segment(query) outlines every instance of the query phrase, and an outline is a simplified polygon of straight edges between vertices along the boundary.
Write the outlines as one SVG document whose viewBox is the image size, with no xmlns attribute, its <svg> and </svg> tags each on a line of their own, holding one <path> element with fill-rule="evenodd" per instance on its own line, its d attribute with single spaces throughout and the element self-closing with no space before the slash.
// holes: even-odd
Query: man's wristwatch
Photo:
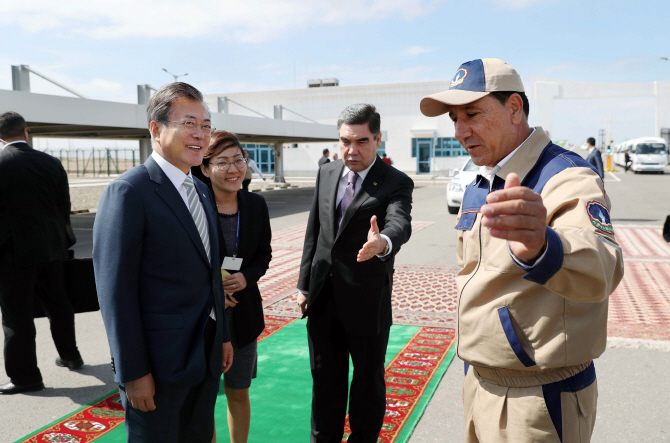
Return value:
<svg viewBox="0 0 670 443">
<path fill-rule="evenodd" d="M 380 254 L 382 256 L 384 256 L 388 254 L 389 252 L 389 246 L 388 242 L 387 242 L 383 250 Z"/>
</svg>

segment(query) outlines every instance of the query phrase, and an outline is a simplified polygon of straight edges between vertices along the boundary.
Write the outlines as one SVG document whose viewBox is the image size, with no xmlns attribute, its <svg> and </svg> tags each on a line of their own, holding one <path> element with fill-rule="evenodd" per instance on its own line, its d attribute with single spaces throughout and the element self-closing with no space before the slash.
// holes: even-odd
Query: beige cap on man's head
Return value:
<svg viewBox="0 0 670 443">
<path fill-rule="evenodd" d="M 519 75 L 514 68 L 502 60 L 494 58 L 487 58 L 470 61 L 462 64 L 451 81 L 449 89 L 423 98 L 420 103 L 421 112 L 428 117 L 438 116 L 449 112 L 450 105 L 461 105 L 473 102 L 493 92 L 499 91 L 504 92 L 524 92 L 524 88 Z"/>
</svg>

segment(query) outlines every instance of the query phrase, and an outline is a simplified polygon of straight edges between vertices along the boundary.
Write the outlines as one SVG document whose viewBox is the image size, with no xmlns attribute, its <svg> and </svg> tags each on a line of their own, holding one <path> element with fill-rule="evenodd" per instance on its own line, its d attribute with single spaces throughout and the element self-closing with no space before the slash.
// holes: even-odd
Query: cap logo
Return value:
<svg viewBox="0 0 670 443">
<path fill-rule="evenodd" d="M 456 73 L 452 80 L 451 79 L 450 87 L 454 87 L 459 85 L 462 84 L 468 74 L 468 70 L 464 68 L 460 68 Z"/>
</svg>

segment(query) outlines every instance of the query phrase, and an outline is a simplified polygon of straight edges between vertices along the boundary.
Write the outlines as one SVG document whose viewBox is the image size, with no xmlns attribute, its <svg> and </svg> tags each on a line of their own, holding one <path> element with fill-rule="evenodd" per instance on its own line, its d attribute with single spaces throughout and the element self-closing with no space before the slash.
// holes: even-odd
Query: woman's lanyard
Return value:
<svg viewBox="0 0 670 443">
<path fill-rule="evenodd" d="M 233 257 L 236 258 L 237 256 L 239 241 L 240 218 L 240 211 L 238 207 L 237 216 L 236 236 L 235 245 L 235 247 L 233 253 Z"/>
</svg>

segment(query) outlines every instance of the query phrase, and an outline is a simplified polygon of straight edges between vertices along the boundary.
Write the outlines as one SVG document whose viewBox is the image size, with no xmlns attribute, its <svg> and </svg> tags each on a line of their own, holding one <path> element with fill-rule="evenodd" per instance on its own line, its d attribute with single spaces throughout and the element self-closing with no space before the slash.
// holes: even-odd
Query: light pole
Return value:
<svg viewBox="0 0 670 443">
<path fill-rule="evenodd" d="M 177 82 L 179 77 L 183 77 L 188 75 L 188 73 L 187 73 L 180 75 L 176 75 L 168 71 L 167 69 L 163 68 L 161 69 L 174 77 L 174 81 Z"/>
</svg>

